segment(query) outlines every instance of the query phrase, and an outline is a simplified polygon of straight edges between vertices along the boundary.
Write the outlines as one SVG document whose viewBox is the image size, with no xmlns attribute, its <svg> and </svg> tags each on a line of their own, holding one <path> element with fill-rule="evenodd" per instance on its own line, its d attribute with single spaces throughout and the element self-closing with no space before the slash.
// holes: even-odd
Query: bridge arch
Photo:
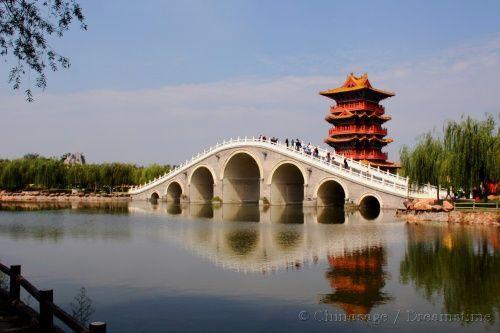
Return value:
<svg viewBox="0 0 500 333">
<path fill-rule="evenodd" d="M 244 150 L 237 150 L 228 156 L 223 165 L 221 170 L 222 194 L 223 202 L 227 203 L 234 202 L 258 202 L 260 198 L 260 185 L 263 173 L 263 169 L 259 159 L 255 157 L 254 154 Z"/>
<path fill-rule="evenodd" d="M 371 192 L 364 192 L 358 199 L 357 206 L 358 204 L 360 212 L 363 217 L 369 220 L 373 220 L 377 218 L 380 214 L 381 208 L 383 207 L 383 203 L 382 199 L 378 194 Z"/>
<path fill-rule="evenodd" d="M 270 185 L 270 200 L 271 204 L 302 204 L 304 200 L 304 188 L 307 184 L 307 176 L 305 171 L 302 166 L 292 161 L 287 160 L 279 163 L 274 167 L 268 178 L 268 185 Z"/>
<path fill-rule="evenodd" d="M 174 202 L 179 203 L 181 197 L 183 193 L 185 193 L 183 188 L 180 182 L 176 181 L 172 181 L 167 185 L 166 190 L 166 198 L 167 202 Z"/>
<path fill-rule="evenodd" d="M 160 196 L 158 192 L 157 191 L 153 191 L 150 196 L 149 201 L 152 203 L 156 204 L 160 198 Z"/>
<path fill-rule="evenodd" d="M 190 194 L 190 202 L 197 203 L 206 203 L 211 201 L 214 195 L 215 178 L 215 174 L 209 166 L 202 164 L 193 169 L 189 177 L 188 183 Z"/>
<path fill-rule="evenodd" d="M 317 200 L 317 206 L 343 206 L 345 202 L 345 199 L 349 198 L 348 188 L 343 181 L 336 177 L 326 177 L 318 184 L 314 192 L 314 196 L 313 198 Z"/>
</svg>

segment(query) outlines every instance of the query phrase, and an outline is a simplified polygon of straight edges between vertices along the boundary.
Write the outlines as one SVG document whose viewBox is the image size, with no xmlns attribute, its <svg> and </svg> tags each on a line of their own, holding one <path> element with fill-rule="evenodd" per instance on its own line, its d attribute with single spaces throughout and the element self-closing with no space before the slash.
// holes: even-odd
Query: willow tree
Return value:
<svg viewBox="0 0 500 333">
<path fill-rule="evenodd" d="M 452 187 L 456 190 L 461 189 L 467 194 L 475 187 L 477 188 L 488 180 L 500 181 L 500 132 L 493 116 L 489 115 L 483 120 L 476 120 L 469 117 L 462 117 L 461 122 L 449 121 L 444 128 L 443 140 L 428 133 L 422 136 L 412 150 L 404 145 L 400 152 L 400 158 L 403 169 L 402 173 L 411 179 L 412 184 L 420 185 L 428 183 L 438 186 Z"/>
<path fill-rule="evenodd" d="M 485 120 L 481 121 L 476 120 L 469 117 L 462 117 L 461 122 L 449 121 L 445 128 L 444 139 L 444 147 L 449 154 L 450 164 L 453 167 L 449 169 L 451 183 L 454 188 L 462 188 L 467 194 L 473 187 L 478 187 L 482 184 L 485 185 L 485 180 L 494 180 L 498 181 L 500 178 L 500 142 L 499 129 L 496 125 L 495 120 L 492 115 L 488 115 Z"/>
<path fill-rule="evenodd" d="M 407 146 L 403 146 L 400 152 L 400 159 L 402 166 L 402 173 L 410 178 L 412 185 L 420 186 L 424 184 L 432 184 L 438 186 L 438 191 L 437 195 L 439 199 L 439 187 L 442 185 L 447 185 L 448 180 L 447 173 L 447 168 L 449 164 L 447 161 L 447 154 L 440 139 L 435 137 L 430 132 L 421 136 L 416 146 L 412 150 Z"/>
</svg>

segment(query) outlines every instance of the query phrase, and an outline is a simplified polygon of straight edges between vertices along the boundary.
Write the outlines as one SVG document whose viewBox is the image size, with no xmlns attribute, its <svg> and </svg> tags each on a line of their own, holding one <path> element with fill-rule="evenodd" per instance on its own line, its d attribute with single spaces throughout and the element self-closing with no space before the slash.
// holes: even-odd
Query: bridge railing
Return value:
<svg viewBox="0 0 500 333">
<path fill-rule="evenodd" d="M 202 152 L 185 161 L 160 177 L 139 186 L 132 187 L 130 191 L 131 194 L 139 193 L 179 172 L 187 166 L 198 162 L 215 151 L 235 144 L 251 142 L 260 144 L 276 150 L 284 151 L 292 155 L 309 161 L 324 168 L 326 166 L 331 168 L 335 168 L 338 172 L 346 175 L 350 178 L 357 178 L 393 191 L 396 191 L 406 195 L 410 193 L 417 196 L 434 196 L 437 191 L 436 187 L 428 185 L 414 189 L 409 189 L 409 179 L 396 174 L 381 170 L 354 160 L 351 158 L 346 158 L 349 166 L 345 169 L 342 162 L 345 157 L 334 152 L 322 148 L 318 148 L 318 156 L 306 153 L 303 148 L 298 150 L 281 142 L 273 142 L 254 137 L 250 138 L 246 137 L 242 138 L 239 137 L 235 139 L 229 139 L 210 147 Z M 327 161 L 326 157 L 329 152 L 332 160 Z"/>
</svg>

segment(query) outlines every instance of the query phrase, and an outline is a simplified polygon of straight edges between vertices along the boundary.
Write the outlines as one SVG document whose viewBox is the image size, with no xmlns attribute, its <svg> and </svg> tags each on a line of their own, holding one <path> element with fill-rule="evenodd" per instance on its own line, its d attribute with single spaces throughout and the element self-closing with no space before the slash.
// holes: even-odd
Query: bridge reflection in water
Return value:
<svg viewBox="0 0 500 333">
<path fill-rule="evenodd" d="M 181 205 L 162 203 L 157 204 L 139 203 L 129 204 L 129 211 L 133 213 L 156 214 L 164 215 L 181 221 L 157 237 L 168 238 L 204 258 L 225 269 L 248 273 L 260 273 L 265 274 L 282 269 L 299 268 L 305 265 L 310 265 L 328 257 L 342 255 L 348 251 L 356 251 L 382 245 L 385 241 L 384 227 L 373 221 L 382 220 L 382 211 L 370 222 L 360 211 L 346 212 L 343 207 L 302 207 L 301 205 L 271 206 L 224 204 L 219 206 L 186 204 Z M 194 227 L 182 222 L 187 219 L 193 219 L 195 223 L 212 222 L 204 227 Z"/>
<path fill-rule="evenodd" d="M 169 235 L 165 235 L 200 256 L 225 269 L 248 273 L 268 274 L 283 269 L 300 269 L 304 266 L 316 265 L 320 260 L 326 260 L 331 268 L 325 273 L 325 278 L 332 289 L 331 293 L 318 295 L 320 303 L 333 305 L 340 308 L 348 315 L 370 313 L 375 306 L 388 302 L 392 298 L 381 290 L 385 287 L 386 274 L 385 270 L 387 233 L 383 225 L 372 220 L 382 219 L 380 210 L 346 212 L 343 206 L 305 207 L 301 205 L 271 206 L 225 204 L 217 207 L 210 205 L 177 205 L 164 203 L 154 205 L 155 212 L 180 216 L 184 219 L 188 218 L 203 219 L 214 222 L 205 228 L 193 228 L 180 223 L 178 229 L 169 231 Z M 151 212 L 151 208 L 143 204 L 143 208 L 134 204 L 129 208 L 136 212 Z"/>
</svg>

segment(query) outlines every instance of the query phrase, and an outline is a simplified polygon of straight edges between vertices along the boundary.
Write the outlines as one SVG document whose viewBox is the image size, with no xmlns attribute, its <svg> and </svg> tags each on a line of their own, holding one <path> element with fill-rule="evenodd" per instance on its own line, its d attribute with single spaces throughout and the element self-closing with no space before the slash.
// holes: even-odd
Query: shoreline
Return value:
<svg viewBox="0 0 500 333">
<path fill-rule="evenodd" d="M 131 201 L 131 197 L 127 194 L 101 194 L 91 193 L 87 194 L 79 193 L 72 194 L 68 193 L 45 193 L 38 191 L 8 192 L 4 191 L 0 191 L 0 203 L 12 203 L 35 202 L 46 203 L 55 202 L 127 202 Z"/>
<path fill-rule="evenodd" d="M 90 193 L 86 194 L 80 193 L 49 193 L 38 191 L 9 192 L 4 190 L 0 192 L 0 203 L 99 203 L 127 203 L 132 201 L 131 197 L 127 194 L 123 193 L 109 194 L 102 194 Z M 405 210 L 396 210 L 395 216 L 407 223 L 417 224 L 433 222 L 465 224 L 470 225 L 487 225 L 500 227 L 500 212 L 496 211 L 426 211 L 420 210 L 409 209 Z"/>
<path fill-rule="evenodd" d="M 406 222 L 406 223 L 417 224 L 433 222 L 452 223 L 471 225 L 484 225 L 500 227 L 500 212 L 496 211 L 461 211 L 439 212 L 420 211 L 410 210 L 396 210 L 396 217 L 400 218 Z"/>
</svg>

